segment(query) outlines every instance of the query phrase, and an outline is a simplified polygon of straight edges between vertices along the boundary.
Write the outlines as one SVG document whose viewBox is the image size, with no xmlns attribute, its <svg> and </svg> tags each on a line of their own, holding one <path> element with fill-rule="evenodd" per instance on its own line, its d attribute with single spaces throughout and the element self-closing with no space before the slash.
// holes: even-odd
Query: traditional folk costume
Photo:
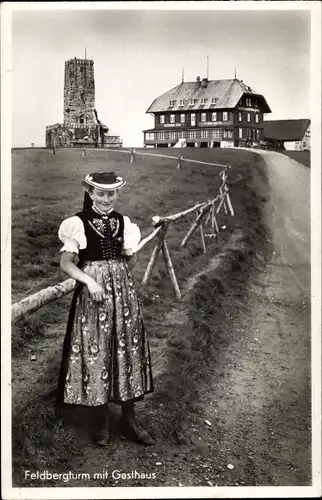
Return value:
<svg viewBox="0 0 322 500">
<path fill-rule="evenodd" d="M 131 274 L 126 261 L 126 257 L 136 253 L 140 239 L 140 229 L 129 218 L 113 210 L 109 213 L 101 212 L 94 205 L 63 221 L 57 234 L 64 245 L 60 252 L 72 252 L 78 254 L 79 258 L 78 268 L 90 276 L 105 290 L 106 298 L 101 302 L 95 302 L 86 285 L 78 284 L 72 300 L 64 344 L 58 391 L 58 401 L 66 403 L 87 406 L 97 406 L 112 402 L 120 404 L 133 416 L 133 402 L 142 399 L 144 395 L 153 392 L 153 383 L 149 345 L 144 326 L 140 304 Z M 104 189 L 105 184 L 95 182 L 95 173 L 85 178 L 82 184 Z M 126 182 L 113 174 L 108 174 L 115 189 L 123 186 Z M 97 174 L 99 179 L 103 174 Z"/>
</svg>

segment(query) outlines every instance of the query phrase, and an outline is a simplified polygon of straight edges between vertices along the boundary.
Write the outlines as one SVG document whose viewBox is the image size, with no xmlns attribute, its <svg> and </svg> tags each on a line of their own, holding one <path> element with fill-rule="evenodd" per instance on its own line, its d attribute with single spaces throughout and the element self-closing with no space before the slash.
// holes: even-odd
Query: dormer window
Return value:
<svg viewBox="0 0 322 500">
<path fill-rule="evenodd" d="M 194 98 L 190 100 L 190 105 L 195 105 L 197 103 L 197 99 Z"/>
<path fill-rule="evenodd" d="M 174 106 L 174 105 L 176 101 L 174 100 L 170 100 L 169 102 L 169 106 Z"/>
<path fill-rule="evenodd" d="M 180 101 L 180 106 L 183 106 L 184 105 L 184 101 L 182 98 Z"/>
<path fill-rule="evenodd" d="M 208 99 L 206 98 L 201 98 L 201 104 L 206 104 L 206 103 Z"/>
<path fill-rule="evenodd" d="M 212 99 L 212 104 L 216 104 L 218 100 L 218 98 L 214 97 Z"/>
</svg>

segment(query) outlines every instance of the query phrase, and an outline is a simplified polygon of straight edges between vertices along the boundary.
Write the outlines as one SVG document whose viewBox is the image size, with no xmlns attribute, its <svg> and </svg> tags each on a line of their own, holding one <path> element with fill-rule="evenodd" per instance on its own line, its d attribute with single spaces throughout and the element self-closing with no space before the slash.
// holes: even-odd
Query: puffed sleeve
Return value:
<svg viewBox="0 0 322 500">
<path fill-rule="evenodd" d="M 141 233 L 139 228 L 136 224 L 132 223 L 129 217 L 124 216 L 124 236 L 123 249 L 122 253 L 125 255 L 130 256 L 137 252 L 139 243 L 141 238 Z"/>
<path fill-rule="evenodd" d="M 79 253 L 79 249 L 84 249 L 87 245 L 87 240 L 85 235 L 84 226 L 82 220 L 77 216 L 72 216 L 72 217 L 65 219 L 61 224 L 58 231 L 58 236 L 64 245 L 59 252 L 66 252 Z"/>
</svg>

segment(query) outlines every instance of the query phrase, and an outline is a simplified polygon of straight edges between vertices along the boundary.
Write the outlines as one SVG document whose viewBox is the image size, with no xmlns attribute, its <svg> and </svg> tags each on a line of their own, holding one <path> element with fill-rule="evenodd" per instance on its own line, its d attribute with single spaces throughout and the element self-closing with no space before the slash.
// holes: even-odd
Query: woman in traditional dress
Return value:
<svg viewBox="0 0 322 500">
<path fill-rule="evenodd" d="M 68 276 L 77 280 L 77 286 L 72 301 L 65 338 L 58 390 L 58 402 L 89 407 L 107 406 L 103 421 L 93 435 L 94 443 L 103 446 L 108 446 L 110 439 L 108 403 L 113 402 L 122 405 L 122 421 L 140 443 L 150 445 L 154 443 L 153 438 L 142 427 L 135 418 L 134 403 L 153 391 L 153 384 L 149 345 L 145 330 L 139 301 L 130 270 L 137 261 L 136 253 L 140 239 L 140 229 L 130 219 L 114 210 L 119 191 L 126 181 L 114 173 L 90 173 L 81 181 L 85 191 L 84 207 L 82 211 L 62 222 L 58 235 L 64 245 L 61 251 L 61 268 Z"/>
</svg>

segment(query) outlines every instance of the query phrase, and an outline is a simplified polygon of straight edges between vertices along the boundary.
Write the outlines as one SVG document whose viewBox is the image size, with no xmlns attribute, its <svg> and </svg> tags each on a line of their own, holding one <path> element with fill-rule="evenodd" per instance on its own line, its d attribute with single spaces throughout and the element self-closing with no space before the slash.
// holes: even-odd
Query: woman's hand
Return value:
<svg viewBox="0 0 322 500">
<path fill-rule="evenodd" d="M 92 278 L 87 274 L 77 267 L 75 263 L 77 259 L 77 255 L 67 252 L 63 252 L 61 258 L 61 268 L 67 275 L 76 280 L 82 283 L 87 286 L 90 293 L 94 301 L 101 302 L 106 296 L 104 289 Z"/>
<path fill-rule="evenodd" d="M 105 291 L 101 285 L 99 285 L 94 279 L 89 281 L 86 284 L 91 295 L 94 301 L 100 302 L 104 300 L 106 297 Z"/>
<path fill-rule="evenodd" d="M 126 259 L 128 267 L 130 270 L 136 265 L 137 261 L 137 256 L 138 255 L 134 254 L 130 256 L 125 257 L 127 258 Z"/>
</svg>

